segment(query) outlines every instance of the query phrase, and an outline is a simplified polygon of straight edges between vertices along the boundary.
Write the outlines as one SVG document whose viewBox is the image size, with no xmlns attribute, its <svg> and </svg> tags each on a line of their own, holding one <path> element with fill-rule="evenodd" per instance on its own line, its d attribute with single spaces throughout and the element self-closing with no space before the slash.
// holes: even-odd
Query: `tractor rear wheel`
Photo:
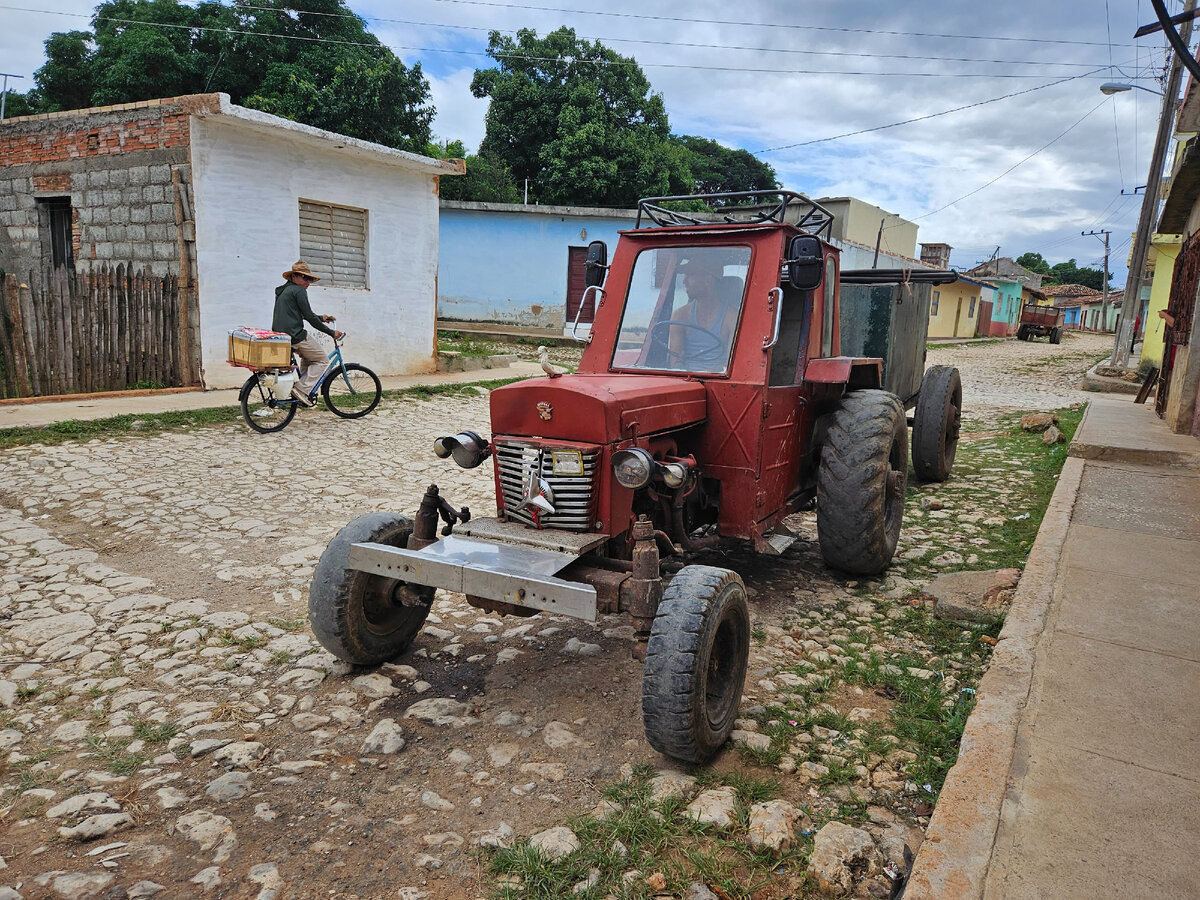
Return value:
<svg viewBox="0 0 1200 900">
<path fill-rule="evenodd" d="M 819 541 L 824 561 L 832 568 L 855 574 L 876 574 L 886 569 L 894 555 L 902 522 L 908 467 L 908 446 L 905 413 L 896 395 L 880 390 L 859 390 L 847 394 L 833 417 L 822 448 L 817 483 L 817 521 Z"/>
<path fill-rule="evenodd" d="M 745 588 L 739 575 L 728 569 L 693 565 L 682 568 L 665 588 L 650 632 L 642 684 L 643 724 L 648 741 L 659 753 L 690 763 L 705 763 L 726 741 L 737 717 L 749 654 L 750 624 Z"/>
<path fill-rule="evenodd" d="M 391 513 L 372 513 L 355 518 L 339 532 L 323 553 L 314 572 L 309 595 L 309 618 L 314 635 L 329 652 L 343 661 L 359 665 L 376 665 L 397 657 L 409 647 L 422 626 L 430 610 L 434 589 L 348 568 L 349 549 L 352 544 L 369 542 L 404 548 L 413 529 L 412 519 Z"/>
<path fill-rule="evenodd" d="M 915 411 L 912 435 L 912 455 L 913 469 L 920 480 L 928 482 L 940 482 L 949 477 L 953 464 L 959 438 L 962 402 L 961 376 L 955 367 L 933 366 L 924 374 Z"/>
</svg>

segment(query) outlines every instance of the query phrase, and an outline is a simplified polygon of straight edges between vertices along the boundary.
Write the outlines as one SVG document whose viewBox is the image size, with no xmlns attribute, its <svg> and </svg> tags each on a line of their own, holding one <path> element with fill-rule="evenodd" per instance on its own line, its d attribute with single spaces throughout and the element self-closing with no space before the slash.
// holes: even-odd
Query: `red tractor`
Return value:
<svg viewBox="0 0 1200 900">
<path fill-rule="evenodd" d="M 472 518 L 429 487 L 414 521 L 392 513 L 361 516 L 345 527 L 324 552 L 311 583 L 309 610 L 314 634 L 336 657 L 361 665 L 380 664 L 405 651 L 423 626 L 436 586 L 465 594 L 468 604 L 495 613 L 528 616 L 544 611 L 595 622 L 600 614 L 630 614 L 644 663 L 642 705 L 645 733 L 655 749 L 683 761 L 704 762 L 726 741 L 738 712 L 751 632 L 745 587 L 734 570 L 685 563 L 689 555 L 727 541 L 748 541 L 760 554 L 779 555 L 794 539 L 782 520 L 816 503 L 819 541 L 826 564 L 847 573 L 876 574 L 889 566 L 900 533 L 909 463 L 905 403 L 884 388 L 882 359 L 840 356 L 839 250 L 828 241 L 831 214 L 803 195 L 780 191 L 767 206 L 739 216 L 736 204 L 762 195 L 706 196 L 731 211 L 717 222 L 670 210 L 671 197 L 642 200 L 636 228 L 622 232 L 610 266 L 603 242 L 589 246 L 588 292 L 596 294 L 595 318 L 577 373 L 525 380 L 492 391 L 490 440 L 468 430 L 435 440 L 434 453 L 471 469 L 491 458 L 496 492 L 496 517 Z M 937 422 L 931 451 L 952 458 L 958 417 Z"/>
</svg>

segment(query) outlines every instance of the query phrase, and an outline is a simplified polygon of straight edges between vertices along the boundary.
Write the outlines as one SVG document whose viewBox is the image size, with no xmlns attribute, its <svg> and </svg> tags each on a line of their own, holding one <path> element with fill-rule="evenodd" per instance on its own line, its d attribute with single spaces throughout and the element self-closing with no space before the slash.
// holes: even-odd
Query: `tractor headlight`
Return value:
<svg viewBox="0 0 1200 900">
<path fill-rule="evenodd" d="M 472 431 L 464 431 L 452 436 L 438 437 L 433 444 L 434 453 L 440 458 L 453 457 L 454 461 L 463 468 L 475 468 L 490 456 L 491 448 L 488 441 Z"/>
<path fill-rule="evenodd" d="M 638 448 L 629 448 L 614 453 L 612 460 L 612 466 L 615 478 L 622 486 L 632 489 L 638 489 L 645 486 L 650 481 L 656 464 L 652 456 L 645 450 Z"/>
<path fill-rule="evenodd" d="M 665 484 L 671 488 L 679 488 L 683 483 L 687 474 L 687 467 L 679 463 L 668 463 L 659 467 L 659 474 Z"/>
</svg>

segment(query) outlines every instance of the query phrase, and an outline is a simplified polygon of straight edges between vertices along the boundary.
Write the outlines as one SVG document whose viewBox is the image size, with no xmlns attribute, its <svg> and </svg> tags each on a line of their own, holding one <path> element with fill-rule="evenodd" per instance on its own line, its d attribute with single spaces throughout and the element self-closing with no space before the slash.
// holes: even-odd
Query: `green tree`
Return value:
<svg viewBox="0 0 1200 900">
<path fill-rule="evenodd" d="M 489 34 L 488 52 L 498 67 L 476 70 L 471 87 L 474 96 L 491 98 L 480 155 L 504 161 L 518 185 L 528 178 L 532 194 L 541 202 L 580 205 L 631 206 L 641 196 L 686 189 L 692 180 L 685 156 L 670 147 L 668 119 L 661 96 L 654 92 L 637 62 L 600 44 L 578 39 L 573 29 L 563 27 L 540 38 L 533 29 L 521 29 L 513 39 L 494 31 Z"/>
<path fill-rule="evenodd" d="M 214 0 L 187 6 L 175 0 L 110 0 L 96 7 L 91 31 L 56 33 L 46 42 L 47 62 L 35 75 L 38 99 L 42 112 L 214 91 L 228 92 L 234 102 L 332 131 L 402 149 L 419 150 L 428 143 L 434 110 L 429 102 L 429 87 L 418 63 L 408 68 L 374 36 L 342 0 L 258 0 L 253 4 L 228 6 Z"/>
<path fill-rule="evenodd" d="M 443 177 L 440 182 L 440 195 L 443 199 L 480 202 L 507 203 L 521 202 L 521 194 L 504 162 L 492 156 L 468 155 L 462 142 L 455 140 L 438 145 L 434 144 L 427 149 L 426 155 L 444 159 L 461 158 L 465 160 L 466 172 L 463 176 Z"/>
<path fill-rule="evenodd" d="M 711 139 L 690 135 L 672 136 L 672 140 L 686 151 L 686 159 L 694 181 L 693 190 L 697 193 L 712 193 L 732 191 L 771 190 L 780 187 L 773 167 L 743 149 L 730 149 Z"/>
<path fill-rule="evenodd" d="M 1106 290 L 1107 286 L 1103 271 L 1088 267 L 1078 267 L 1074 258 L 1068 261 L 1051 266 L 1046 283 L 1055 284 L 1080 284 L 1098 290 Z"/>
<path fill-rule="evenodd" d="M 1050 274 L 1050 267 L 1041 254 L 1031 251 L 1023 254 L 1016 259 L 1015 262 L 1032 272 L 1045 275 Z"/>
</svg>

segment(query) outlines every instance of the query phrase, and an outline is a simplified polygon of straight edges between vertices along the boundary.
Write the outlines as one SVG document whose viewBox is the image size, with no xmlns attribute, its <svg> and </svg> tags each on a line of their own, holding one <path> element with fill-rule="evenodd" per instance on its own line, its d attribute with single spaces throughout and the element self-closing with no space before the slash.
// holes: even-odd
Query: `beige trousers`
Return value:
<svg viewBox="0 0 1200 900">
<path fill-rule="evenodd" d="M 293 390 L 307 396 L 311 391 L 324 371 L 328 360 L 328 351 L 309 333 L 303 342 L 292 344 L 293 351 L 300 360 L 300 377 Z"/>
</svg>

